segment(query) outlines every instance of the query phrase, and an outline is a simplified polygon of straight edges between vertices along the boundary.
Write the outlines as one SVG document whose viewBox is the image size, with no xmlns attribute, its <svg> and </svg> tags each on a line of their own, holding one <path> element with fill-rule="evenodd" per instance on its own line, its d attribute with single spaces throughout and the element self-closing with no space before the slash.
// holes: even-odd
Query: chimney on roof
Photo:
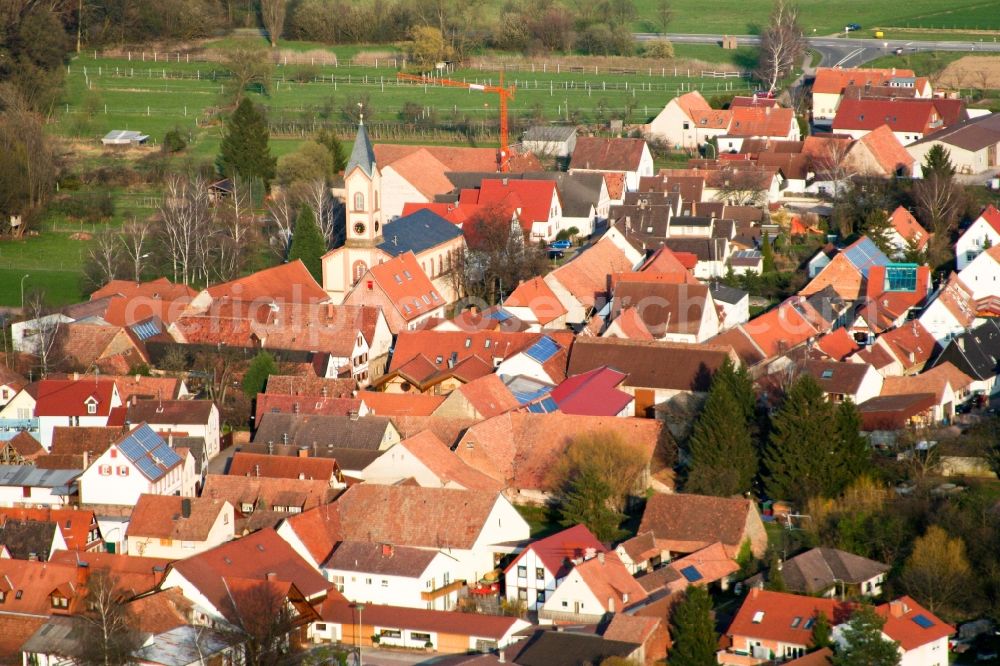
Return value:
<svg viewBox="0 0 1000 666">
<path fill-rule="evenodd" d="M 181 504 L 181 509 L 182 517 L 186 519 L 191 517 L 191 508 L 192 506 L 190 498 L 183 498 Z"/>
<path fill-rule="evenodd" d="M 260 475 L 259 464 L 255 464 L 254 467 L 255 476 L 259 477 Z"/>
<path fill-rule="evenodd" d="M 76 576 L 76 580 L 79 585 L 86 585 L 89 580 L 90 571 L 88 562 L 78 560 L 77 563 Z M 28 559 L 32 559 L 30 555 Z"/>
<path fill-rule="evenodd" d="M 392 544 L 387 544 L 382 544 L 381 551 L 382 557 L 387 558 L 391 558 L 394 554 L 394 548 Z"/>
<path fill-rule="evenodd" d="M 74 372 L 73 375 L 73 379 L 74 381 L 78 381 L 80 378 L 79 374 L 78 372 Z"/>
<path fill-rule="evenodd" d="M 605 552 L 601 552 L 597 554 L 598 562 L 602 565 L 606 564 L 605 563 Z"/>
<path fill-rule="evenodd" d="M 502 184 L 505 188 L 506 187 L 509 185 L 509 178 L 505 177 L 503 178 L 502 179 Z"/>
<path fill-rule="evenodd" d="M 584 550 L 584 561 L 592 559 L 596 556 L 596 549 L 592 547 L 589 547 Z"/>
<path fill-rule="evenodd" d="M 268 455 L 273 454 L 273 441 L 268 440 L 267 445 Z"/>
<path fill-rule="evenodd" d="M 358 420 L 360 415 L 359 414 L 358 410 L 351 410 L 349 413 L 349 417 L 351 421 L 356 421 Z"/>
<path fill-rule="evenodd" d="M 900 599 L 896 599 L 898 600 L 890 601 L 889 606 L 890 614 L 896 618 L 904 616 L 909 610 L 907 604 Z"/>
<path fill-rule="evenodd" d="M 272 582 L 277 580 L 277 576 L 275 572 L 267 572 L 265 575 L 265 579 L 268 581 L 272 581 Z"/>
<path fill-rule="evenodd" d="M 309 458 L 309 446 L 303 446 L 298 448 L 298 457 L 303 458 Z"/>
<path fill-rule="evenodd" d="M 289 438 L 287 432 L 282 434 L 282 443 L 285 445 L 289 444 L 288 443 Z"/>
<path fill-rule="evenodd" d="M 957 339 L 956 337 L 956 342 L 960 350 L 960 351 L 964 352 L 965 350 L 965 344 L 964 337 L 958 337 Z"/>
</svg>

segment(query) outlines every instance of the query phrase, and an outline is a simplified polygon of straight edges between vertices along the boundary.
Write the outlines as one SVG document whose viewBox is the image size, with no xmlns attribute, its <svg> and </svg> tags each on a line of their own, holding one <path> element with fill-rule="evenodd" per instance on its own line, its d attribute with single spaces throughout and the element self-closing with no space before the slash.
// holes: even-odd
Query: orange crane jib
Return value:
<svg viewBox="0 0 1000 666">
<path fill-rule="evenodd" d="M 500 126 L 499 147 L 497 163 L 498 171 L 503 172 L 509 171 L 510 151 L 508 140 L 508 100 L 514 98 L 516 86 L 504 87 L 504 77 L 501 71 L 498 86 L 486 85 L 425 76 L 413 75 L 402 73 L 397 73 L 397 80 L 411 82 L 426 85 L 436 85 L 461 88 L 499 95 Z"/>
</svg>

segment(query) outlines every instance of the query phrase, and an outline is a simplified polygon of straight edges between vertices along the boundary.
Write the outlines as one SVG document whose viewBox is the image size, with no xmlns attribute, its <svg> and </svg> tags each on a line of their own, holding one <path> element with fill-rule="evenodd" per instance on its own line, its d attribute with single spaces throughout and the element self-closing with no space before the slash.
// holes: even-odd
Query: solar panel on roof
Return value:
<svg viewBox="0 0 1000 666">
<path fill-rule="evenodd" d="M 144 341 L 156 335 L 160 332 L 160 328 L 155 321 L 147 321 L 135 325 L 131 327 L 131 330 L 139 339 Z"/>
<path fill-rule="evenodd" d="M 145 455 L 145 450 L 141 445 L 134 437 L 130 436 L 118 444 L 118 449 L 130 460 L 134 462 Z"/>
<path fill-rule="evenodd" d="M 889 260 L 878 248 L 871 239 L 865 237 L 844 251 L 846 259 L 861 272 L 864 277 L 867 277 L 870 268 L 875 265 L 884 266 L 889 264 Z"/>
<path fill-rule="evenodd" d="M 688 582 L 693 583 L 703 578 L 702 574 L 698 571 L 696 567 L 690 564 L 689 566 L 682 568 L 680 572 L 687 580 Z"/>
<path fill-rule="evenodd" d="M 527 356 L 540 363 L 544 363 L 547 361 L 559 351 L 559 347 L 556 342 L 547 336 L 543 336 L 525 351 Z"/>
<path fill-rule="evenodd" d="M 512 318 L 512 315 L 507 311 L 499 308 L 497 309 L 486 313 L 486 318 L 502 322 Z"/>
<path fill-rule="evenodd" d="M 933 622 L 923 614 L 918 614 L 912 618 L 913 622 L 922 628 L 928 629 L 934 626 Z"/>
</svg>

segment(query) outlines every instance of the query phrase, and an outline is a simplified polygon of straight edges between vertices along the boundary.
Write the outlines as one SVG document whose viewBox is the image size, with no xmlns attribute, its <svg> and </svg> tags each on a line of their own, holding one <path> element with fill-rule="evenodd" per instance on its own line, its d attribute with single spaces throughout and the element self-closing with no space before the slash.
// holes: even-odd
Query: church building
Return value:
<svg viewBox="0 0 1000 666">
<path fill-rule="evenodd" d="M 465 243 L 461 228 L 428 210 L 421 210 L 386 223 L 380 206 L 382 178 L 368 133 L 362 119 L 345 172 L 345 229 L 343 245 L 329 251 L 323 258 L 323 287 L 334 303 L 339 304 L 369 269 L 411 251 L 417 262 L 442 297 L 449 303 L 457 299 L 450 275 L 456 255 L 464 250 Z"/>
</svg>

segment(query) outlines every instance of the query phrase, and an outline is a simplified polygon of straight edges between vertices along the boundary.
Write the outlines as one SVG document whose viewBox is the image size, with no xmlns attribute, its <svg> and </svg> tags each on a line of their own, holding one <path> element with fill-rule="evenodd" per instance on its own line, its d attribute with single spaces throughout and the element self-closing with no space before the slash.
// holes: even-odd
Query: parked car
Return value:
<svg viewBox="0 0 1000 666">
<path fill-rule="evenodd" d="M 549 247 L 552 249 L 564 250 L 569 249 L 572 245 L 571 241 L 567 239 L 557 240 L 551 243 Z"/>
<path fill-rule="evenodd" d="M 905 50 L 901 47 L 899 47 L 894 50 L 894 54 L 897 55 L 902 55 L 904 51 Z"/>
<path fill-rule="evenodd" d="M 861 30 L 861 25 L 857 23 L 851 23 L 846 26 L 845 27 L 845 31 L 851 32 L 853 31 L 857 31 Z"/>
</svg>

